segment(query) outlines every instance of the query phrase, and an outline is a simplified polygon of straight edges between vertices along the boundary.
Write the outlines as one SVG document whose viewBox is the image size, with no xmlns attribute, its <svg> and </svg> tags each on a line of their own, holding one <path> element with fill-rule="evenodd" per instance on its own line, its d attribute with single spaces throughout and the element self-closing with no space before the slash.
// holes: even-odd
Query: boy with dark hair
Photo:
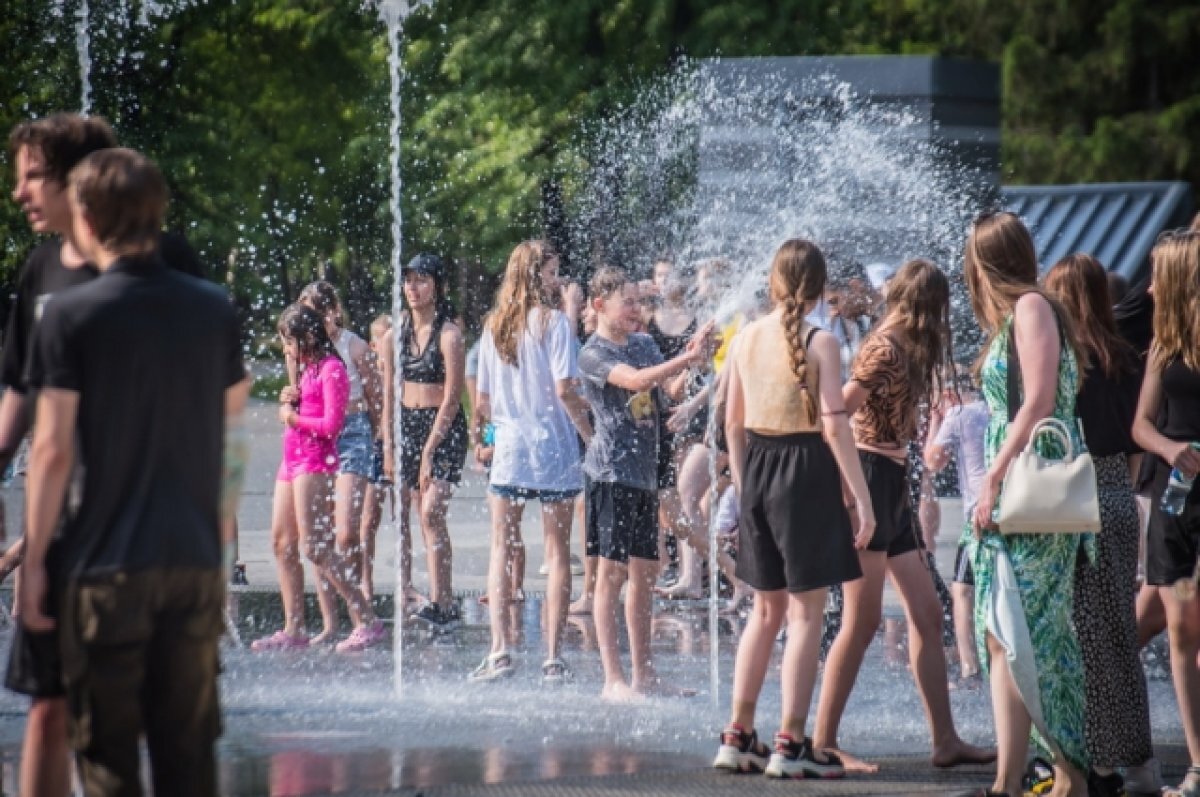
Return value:
<svg viewBox="0 0 1200 797">
<path fill-rule="evenodd" d="M 33 232 L 56 236 L 34 248 L 20 272 L 6 330 L 0 376 L 6 389 L 0 402 L 0 469 L 8 467 L 31 425 L 34 400 L 26 380 L 32 337 L 45 303 L 53 293 L 93 280 L 96 270 L 71 242 L 71 215 L 67 192 L 67 175 L 73 166 L 91 152 L 115 146 L 116 138 L 103 118 L 61 114 L 21 123 L 9 135 L 9 150 L 16 176 L 12 197 L 21 207 Z M 12 640 L 6 687 L 32 698 L 27 719 L 20 772 L 20 793 L 57 797 L 68 794 L 70 774 L 66 729 L 67 716 L 56 633 L 31 633 L 19 622 Z M 23 540 L 16 543 L 5 557 L 7 570 L 17 565 L 23 554 Z"/>
<path fill-rule="evenodd" d="M 651 598 L 658 567 L 657 462 L 660 403 L 657 388 L 669 379 L 705 359 L 714 324 L 710 323 L 697 331 L 681 354 L 666 363 L 650 335 L 631 333 L 641 319 L 635 283 L 630 283 L 622 270 L 602 267 L 591 281 L 590 298 L 597 320 L 597 329 L 579 353 L 579 367 L 585 396 L 595 417 L 595 435 L 585 455 L 587 542 L 587 556 L 599 557 L 594 614 L 605 679 L 602 697 L 614 701 L 629 701 L 655 688 L 656 679 L 650 655 Z M 616 613 L 620 590 L 629 581 L 625 607 L 632 659 L 632 682 L 626 682 L 620 659 Z"/>
<path fill-rule="evenodd" d="M 138 739 L 146 736 L 155 794 L 215 795 L 216 787 L 214 745 L 220 726 L 217 692 L 217 643 L 223 627 L 225 569 L 247 450 L 240 418 L 249 390 L 235 309 L 220 288 L 168 268 L 157 242 L 167 199 L 166 185 L 154 163 L 132 150 L 108 149 L 88 155 L 69 175 L 73 244 L 101 273 L 95 280 L 55 295 L 45 306 L 34 340 L 28 382 L 37 392 L 37 418 L 29 471 L 26 556 L 20 587 L 21 623 L 31 633 L 51 632 L 57 623 L 45 613 L 46 600 L 60 593 L 59 644 L 70 707 L 71 742 L 77 751 L 84 791 L 89 796 L 140 793 Z M 57 532 L 57 584 L 48 583 L 47 551 Z M 72 501 L 65 505 L 73 470 Z"/>
</svg>

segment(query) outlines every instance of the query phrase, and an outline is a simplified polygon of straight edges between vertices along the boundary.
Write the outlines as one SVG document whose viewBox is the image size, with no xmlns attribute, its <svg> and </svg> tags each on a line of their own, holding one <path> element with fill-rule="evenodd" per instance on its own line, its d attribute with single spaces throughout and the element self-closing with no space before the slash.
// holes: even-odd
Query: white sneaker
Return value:
<svg viewBox="0 0 1200 797">
<path fill-rule="evenodd" d="M 468 675 L 468 680 L 477 683 L 489 682 L 513 676 L 514 668 L 511 654 L 505 650 L 500 652 L 489 654 L 476 669 Z"/>
<path fill-rule="evenodd" d="M 585 570 L 582 560 L 576 555 L 570 555 L 570 571 L 573 576 L 580 576 L 584 574 Z"/>
<path fill-rule="evenodd" d="M 549 572 L 549 568 L 547 563 L 543 563 L 539 568 L 538 572 L 539 576 L 548 576 Z"/>
</svg>

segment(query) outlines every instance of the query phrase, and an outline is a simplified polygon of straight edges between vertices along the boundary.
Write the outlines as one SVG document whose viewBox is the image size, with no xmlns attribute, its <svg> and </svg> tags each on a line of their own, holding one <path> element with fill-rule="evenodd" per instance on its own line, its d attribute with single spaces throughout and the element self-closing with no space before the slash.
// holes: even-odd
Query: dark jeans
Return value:
<svg viewBox="0 0 1200 797">
<path fill-rule="evenodd" d="M 161 568 L 76 581 L 67 586 L 63 609 L 63 663 L 71 715 L 70 738 L 77 755 L 84 791 L 88 797 L 139 796 L 143 793 L 139 776 L 139 738 L 145 736 L 150 758 L 154 794 L 181 797 L 217 795 L 214 744 L 221 731 L 217 690 L 218 642 L 224 623 L 225 580 L 220 569 Z"/>
</svg>

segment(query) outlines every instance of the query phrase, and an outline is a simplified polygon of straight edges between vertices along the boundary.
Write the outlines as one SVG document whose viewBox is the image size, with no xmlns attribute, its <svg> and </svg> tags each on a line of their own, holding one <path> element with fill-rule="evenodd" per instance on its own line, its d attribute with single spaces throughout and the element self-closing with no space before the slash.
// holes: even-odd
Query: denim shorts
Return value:
<svg viewBox="0 0 1200 797">
<path fill-rule="evenodd" d="M 339 462 L 338 474 L 352 474 L 368 478 L 372 475 L 373 434 L 369 417 L 366 411 L 345 416 L 342 431 L 337 441 L 337 447 Z"/>
<path fill-rule="evenodd" d="M 574 499 L 581 493 L 582 489 L 553 490 L 490 484 L 489 491 L 493 494 L 510 501 L 525 503 L 532 500 L 538 500 L 544 504 L 549 503 L 555 503 Z"/>
</svg>

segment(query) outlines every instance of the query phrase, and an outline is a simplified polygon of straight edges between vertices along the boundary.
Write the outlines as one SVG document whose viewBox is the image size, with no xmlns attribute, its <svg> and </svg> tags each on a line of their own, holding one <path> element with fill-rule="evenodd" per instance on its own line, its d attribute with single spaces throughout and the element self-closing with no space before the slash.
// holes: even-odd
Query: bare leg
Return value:
<svg viewBox="0 0 1200 797">
<path fill-rule="evenodd" d="M 698 443 L 689 450 L 680 469 L 678 489 L 686 522 L 679 525 L 677 536 L 681 541 L 685 540 L 694 550 L 697 555 L 695 567 L 684 569 L 678 582 L 671 588 L 659 592 L 669 597 L 700 598 L 703 592 L 699 574 L 700 563 L 709 560 L 708 518 L 704 505 L 709 492 L 710 481 L 710 449 Z M 739 593 L 746 589 L 735 576 L 735 564 L 728 554 L 722 551 L 717 555 L 718 567 Z M 716 464 L 718 472 L 723 468 L 728 456 L 718 452 Z M 715 574 L 710 574 L 710 582 L 715 586 Z"/>
<path fill-rule="evenodd" d="M 787 611 L 787 593 L 782 590 L 766 592 L 756 592 L 751 612 L 738 644 L 735 662 L 732 702 L 731 722 L 739 724 L 748 732 L 755 728 L 756 707 L 770 661 L 775 641 Z"/>
<path fill-rule="evenodd" d="M 973 611 L 974 601 L 974 588 L 970 585 L 954 582 L 950 587 L 954 600 L 953 609 L 955 630 L 961 677 L 966 678 L 979 675 L 980 667 L 975 642 Z"/>
<path fill-rule="evenodd" d="M 628 574 L 627 565 L 602 557 L 599 562 L 593 615 L 596 623 L 597 637 L 605 679 L 602 696 L 605 700 L 625 702 L 638 698 L 637 694 L 626 681 L 620 658 L 617 615 L 619 596 Z"/>
<path fill-rule="evenodd" d="M 512 619 L 509 608 L 512 602 L 513 580 L 511 548 L 520 538 L 520 526 L 524 504 L 489 493 L 488 500 L 491 516 L 491 544 L 488 573 L 488 590 L 492 643 L 490 653 L 494 654 L 506 651 L 514 644 Z"/>
<path fill-rule="evenodd" d="M 422 493 L 420 506 L 422 531 L 425 544 L 430 582 L 430 599 L 444 610 L 453 603 L 452 580 L 452 548 L 446 521 L 449 500 L 453 491 L 453 484 L 439 480 L 432 480 L 428 488 Z"/>
<path fill-rule="evenodd" d="M 373 564 L 374 560 L 377 534 L 382 518 L 382 512 L 385 490 L 378 485 L 368 483 L 364 500 L 363 514 L 361 522 L 362 544 L 361 570 L 362 574 L 362 590 L 365 598 L 369 601 L 373 601 L 374 593 Z"/>
<path fill-rule="evenodd" d="M 943 618 L 941 607 L 922 551 L 916 550 L 887 560 L 888 569 L 904 604 L 910 632 L 910 663 L 925 710 L 932 738 L 932 761 L 935 767 L 948 767 L 966 763 L 989 763 L 995 760 L 995 753 L 968 745 L 957 734 L 949 702 L 946 661 L 941 639 Z"/>
<path fill-rule="evenodd" d="M 547 658 L 552 660 L 560 657 L 561 639 L 571 592 L 571 581 L 569 543 L 571 524 L 573 513 L 573 501 L 542 502 L 545 559 L 549 570 L 546 598 Z"/>
<path fill-rule="evenodd" d="M 881 622 L 883 580 L 886 569 L 886 555 L 881 552 L 859 551 L 858 555 L 864 577 L 843 584 L 844 606 L 841 628 L 828 654 L 822 691 L 820 695 L 813 738 L 816 749 L 838 751 L 848 771 L 877 772 L 878 766 L 864 762 L 840 750 L 838 736 L 840 721 L 853 688 L 866 651 L 878 630 Z"/>
<path fill-rule="evenodd" d="M 68 797 L 72 767 L 67 735 L 68 731 L 68 711 L 66 698 L 34 698 L 28 712 L 21 759 L 20 778 L 20 793 L 42 797 Z"/>
<path fill-rule="evenodd" d="M 1143 584 L 1136 598 L 1137 640 L 1139 648 L 1144 647 L 1159 634 L 1167 628 L 1167 617 L 1163 598 L 1158 587 Z"/>
<path fill-rule="evenodd" d="M 322 631 L 311 638 L 311 644 L 320 645 L 333 640 L 336 636 L 338 623 L 336 593 L 331 583 L 322 573 L 321 569 L 314 562 L 312 566 L 319 609 L 322 619 Z"/>
<path fill-rule="evenodd" d="M 990 663 L 990 683 L 998 752 L 997 769 L 993 790 L 1013 795 L 1023 794 L 1022 777 L 1025 769 L 1031 723 L 1030 715 L 1017 690 L 1011 675 L 1005 650 L 989 632 L 987 640 Z"/>
<path fill-rule="evenodd" d="M 1181 600 L 1174 595 L 1172 588 L 1164 587 L 1159 590 L 1166 611 L 1171 654 L 1171 671 L 1191 761 L 1200 762 L 1200 671 L 1197 667 L 1197 653 L 1200 648 L 1200 599 Z"/>
<path fill-rule="evenodd" d="M 347 562 L 346 578 L 353 584 L 359 586 L 362 580 L 361 563 L 361 523 L 368 481 L 365 477 L 351 473 L 341 473 L 336 478 L 335 519 L 336 545 L 338 550 L 345 555 Z"/>
<path fill-rule="evenodd" d="M 281 599 L 284 613 L 284 632 L 292 636 L 303 635 L 305 628 L 303 582 L 304 576 L 299 547 L 299 534 L 296 517 L 293 482 L 276 481 L 275 486 L 272 517 L 272 542 L 280 584 Z"/>
<path fill-rule="evenodd" d="M 579 530 L 580 551 L 583 556 L 584 566 L 583 580 L 580 597 L 569 606 L 568 611 L 571 615 L 592 614 L 596 582 L 598 561 L 596 557 L 586 555 L 587 547 L 586 497 L 581 494 L 575 499 L 574 506 L 576 525 Z"/>
<path fill-rule="evenodd" d="M 375 614 L 356 585 L 352 585 L 345 577 L 346 565 L 345 558 L 336 550 L 332 511 L 334 481 L 332 474 L 307 474 L 295 477 L 293 489 L 300 542 L 307 558 L 314 563 L 346 603 L 352 622 L 356 628 L 374 622 Z"/>
<path fill-rule="evenodd" d="M 406 487 L 399 487 L 399 501 L 400 507 L 398 532 L 401 536 L 400 541 L 400 561 L 399 566 L 401 583 L 398 591 L 404 595 L 405 609 L 410 608 L 422 602 L 422 597 L 413 585 L 412 576 L 412 564 L 413 560 L 412 547 L 411 516 L 412 491 Z"/>
<path fill-rule="evenodd" d="M 820 643 L 827 589 L 822 588 L 788 596 L 788 633 L 781 667 L 782 709 L 781 729 L 788 733 L 797 741 L 806 737 L 805 729 L 819 666 Z"/>
<path fill-rule="evenodd" d="M 631 685 L 634 691 L 644 694 L 659 689 L 658 677 L 653 665 L 650 643 L 653 587 L 658 575 L 659 565 L 658 561 L 633 557 L 629 561 L 627 568 L 628 580 L 625 607 L 626 620 L 630 641 L 632 680 Z"/>
</svg>

